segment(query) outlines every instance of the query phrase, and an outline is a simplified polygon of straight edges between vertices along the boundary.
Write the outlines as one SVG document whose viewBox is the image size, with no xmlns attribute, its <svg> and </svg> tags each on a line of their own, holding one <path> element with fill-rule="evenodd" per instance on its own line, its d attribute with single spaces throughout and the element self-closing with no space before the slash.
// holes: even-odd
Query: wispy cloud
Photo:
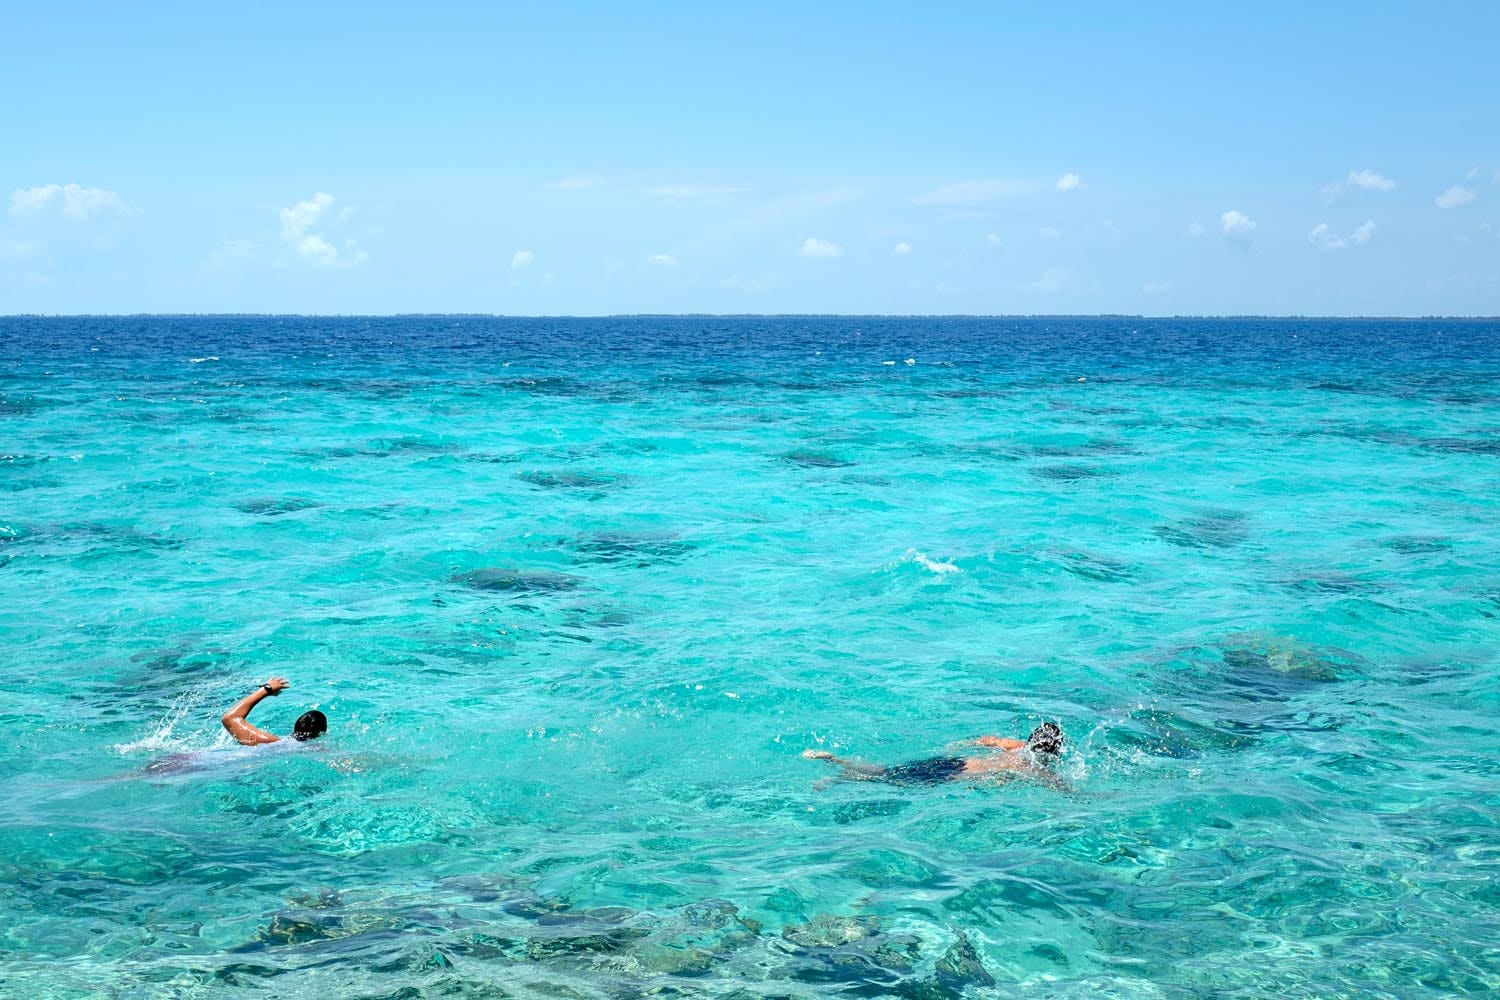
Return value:
<svg viewBox="0 0 1500 1000">
<path fill-rule="evenodd" d="M 805 219 L 860 200 L 866 193 L 865 189 L 853 187 L 837 187 L 828 189 L 800 192 L 762 200 L 749 200 L 740 216 L 713 227 L 712 231 L 721 234 L 759 233 L 796 225 L 798 229 Z"/>
<path fill-rule="evenodd" d="M 1203 236 L 1206 231 L 1203 225 L 1195 221 L 1190 223 L 1187 228 L 1187 235 L 1191 238 L 1199 238 Z"/>
<path fill-rule="evenodd" d="M 1041 189 L 1042 184 L 1034 179 L 1008 178 L 994 178 L 992 179 L 972 180 L 939 187 L 915 196 L 910 200 L 917 205 L 951 207 L 985 205 L 1002 199 L 1016 197 L 1034 193 Z"/>
<path fill-rule="evenodd" d="M 647 254 L 647 262 L 652 265 L 657 266 L 673 268 L 679 267 L 680 263 L 675 257 L 670 254 L 664 253 Z"/>
<path fill-rule="evenodd" d="M 40 215 L 58 207 L 64 218 L 74 222 L 82 222 L 101 214 L 128 214 L 134 211 L 116 192 L 100 188 L 86 188 L 74 183 L 63 185 L 51 184 L 12 191 L 10 212 L 14 216 Z"/>
<path fill-rule="evenodd" d="M 18 261 L 29 260 L 38 256 L 42 250 L 41 244 L 31 241 L 27 241 L 0 239 L 0 261 Z"/>
<path fill-rule="evenodd" d="M 1003 245 L 1003 241 L 999 235 L 995 233 L 988 233 L 986 236 L 986 245 L 992 248 L 997 248 Z"/>
<path fill-rule="evenodd" d="M 1344 179 L 1325 186 L 1322 192 L 1332 198 L 1351 190 L 1368 191 L 1391 191 L 1397 186 L 1395 182 L 1371 170 L 1363 169 L 1358 171 L 1350 170 Z"/>
<path fill-rule="evenodd" d="M 606 183 L 605 178 L 595 175 L 572 175 L 548 183 L 548 187 L 555 190 L 568 191 L 582 191 L 595 189 Z"/>
<path fill-rule="evenodd" d="M 241 239 L 225 239 L 203 262 L 203 269 L 211 271 L 225 271 L 254 261 L 258 258 L 260 250 L 253 242 Z"/>
<path fill-rule="evenodd" d="M 1158 281 L 1149 281 L 1142 285 L 1142 292 L 1149 295 L 1158 295 L 1163 294 L 1171 290 L 1173 286 L 1173 282 L 1169 280 L 1162 280 Z"/>
<path fill-rule="evenodd" d="M 1308 235 L 1309 242 L 1320 250 L 1327 251 L 1339 250 L 1352 245 L 1362 245 L 1370 241 L 1376 229 L 1376 223 L 1370 219 L 1358 227 L 1347 237 L 1334 233 L 1327 224 L 1319 224 Z"/>
<path fill-rule="evenodd" d="M 1081 190 L 1086 187 L 1081 180 L 1080 176 L 1074 172 L 1068 172 L 1059 177 L 1055 184 L 1056 191 L 1060 193 L 1066 193 Z"/>
<path fill-rule="evenodd" d="M 893 248 L 893 255 L 903 256 L 911 254 L 913 248 L 907 243 L 903 241 L 897 243 Z"/>
<path fill-rule="evenodd" d="M 842 255 L 844 249 L 836 243 L 809 236 L 797 251 L 798 256 L 816 259 L 836 258 Z"/>
<path fill-rule="evenodd" d="M 1040 239 L 1049 241 L 1060 239 L 1063 234 L 1061 230 L 1052 226 L 1041 226 L 1038 231 L 1038 235 Z"/>
<path fill-rule="evenodd" d="M 1456 185 L 1449 188 L 1435 198 L 1434 203 L 1440 208 L 1448 210 L 1460 207 L 1473 201 L 1476 196 L 1474 191 L 1465 187 Z"/>
<path fill-rule="evenodd" d="M 751 189 L 745 186 L 735 185 L 699 183 L 681 183 L 657 185 L 646 189 L 648 195 L 670 203 L 694 201 L 717 201 L 748 193 Z"/>
<path fill-rule="evenodd" d="M 1066 290 L 1074 284 L 1075 278 L 1075 273 L 1071 268 L 1057 266 L 1046 269 L 1038 280 L 1020 286 L 1023 291 L 1039 294 L 1051 294 Z"/>
<path fill-rule="evenodd" d="M 752 277 L 746 278 L 736 273 L 731 275 L 719 282 L 720 286 L 724 288 L 747 293 L 755 293 L 765 291 L 777 285 L 783 280 L 779 274 L 771 274 L 758 278 Z"/>
<path fill-rule="evenodd" d="M 523 249 L 515 252 L 512 257 L 511 264 L 511 270 L 520 270 L 531 264 L 535 259 L 535 254 L 531 250 Z"/>
<path fill-rule="evenodd" d="M 1245 214 L 1237 210 L 1227 210 L 1221 214 L 1220 220 L 1221 226 L 1221 232 L 1224 237 L 1231 240 L 1245 240 L 1257 228 L 1257 224 Z"/>
</svg>

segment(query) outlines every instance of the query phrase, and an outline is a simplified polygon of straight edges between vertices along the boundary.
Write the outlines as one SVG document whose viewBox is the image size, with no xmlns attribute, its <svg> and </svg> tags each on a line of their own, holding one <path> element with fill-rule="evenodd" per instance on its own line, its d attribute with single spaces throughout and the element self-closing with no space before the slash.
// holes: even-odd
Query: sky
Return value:
<svg viewBox="0 0 1500 1000">
<path fill-rule="evenodd" d="M 0 314 L 153 312 L 614 314 L 643 313 L 1498 315 L 1500 304 L 1500 3 L 908 3 L 372 4 L 11 4 L 0 59 Z"/>
</svg>

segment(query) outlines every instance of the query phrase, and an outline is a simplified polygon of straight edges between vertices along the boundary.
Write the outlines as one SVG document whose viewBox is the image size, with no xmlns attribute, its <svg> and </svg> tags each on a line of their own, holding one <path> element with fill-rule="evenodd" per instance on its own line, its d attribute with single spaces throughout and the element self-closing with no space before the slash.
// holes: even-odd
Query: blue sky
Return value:
<svg viewBox="0 0 1500 1000">
<path fill-rule="evenodd" d="M 1131 4 L 989 4 L 861 3 L 718 5 L 319 4 L 13 5 L 7 12 L 0 89 L 0 312 L 223 312 L 600 314 L 625 312 L 1500 314 L 1500 3 Z"/>
</svg>

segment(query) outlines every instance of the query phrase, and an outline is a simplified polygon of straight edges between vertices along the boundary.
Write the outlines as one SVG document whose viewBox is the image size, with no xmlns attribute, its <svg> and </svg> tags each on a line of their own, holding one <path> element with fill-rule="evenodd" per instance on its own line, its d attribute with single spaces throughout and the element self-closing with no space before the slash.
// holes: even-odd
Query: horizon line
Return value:
<svg viewBox="0 0 1500 1000">
<path fill-rule="evenodd" d="M 430 318 L 531 320 L 683 319 L 975 319 L 998 320 L 1267 320 L 1279 321 L 1300 320 L 1428 321 L 1500 322 L 1500 315 L 1462 314 L 1331 314 L 1183 313 L 1173 314 L 1091 313 L 812 313 L 787 312 L 771 313 L 680 313 L 514 314 L 471 312 L 416 312 L 380 313 L 216 312 L 40 313 L 0 314 L 0 322 L 21 319 L 152 319 L 181 318 L 205 319 L 226 318 L 279 319 L 395 319 Z"/>
</svg>

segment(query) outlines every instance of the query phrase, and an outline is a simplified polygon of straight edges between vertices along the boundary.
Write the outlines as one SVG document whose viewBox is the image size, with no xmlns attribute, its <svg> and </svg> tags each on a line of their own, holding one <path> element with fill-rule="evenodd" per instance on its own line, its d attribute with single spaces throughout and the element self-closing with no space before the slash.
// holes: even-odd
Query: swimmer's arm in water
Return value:
<svg viewBox="0 0 1500 1000">
<path fill-rule="evenodd" d="M 240 743 L 244 745 L 266 744 L 280 741 L 278 737 L 249 723 L 247 719 L 248 714 L 261 700 L 270 695 L 276 695 L 289 686 L 287 681 L 280 677 L 274 677 L 240 701 L 222 716 L 221 721 L 226 730 Z"/>
<path fill-rule="evenodd" d="M 1019 750 L 1025 748 L 1027 744 L 1024 740 L 990 735 L 985 735 L 969 741 L 976 745 L 1007 750 Z"/>
</svg>

